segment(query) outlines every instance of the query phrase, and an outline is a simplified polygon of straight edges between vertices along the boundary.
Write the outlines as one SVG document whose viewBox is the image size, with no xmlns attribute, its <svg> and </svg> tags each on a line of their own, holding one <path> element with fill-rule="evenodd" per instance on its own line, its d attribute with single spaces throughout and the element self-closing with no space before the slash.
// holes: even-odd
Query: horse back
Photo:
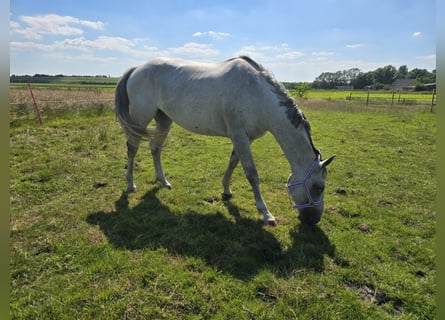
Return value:
<svg viewBox="0 0 445 320">
<path fill-rule="evenodd" d="M 198 133 L 211 135 L 230 136 L 232 131 L 242 129 L 249 133 L 253 138 L 265 133 L 265 104 L 273 97 L 270 87 L 259 74 L 254 65 L 243 59 L 233 59 L 220 63 L 211 64 L 193 63 L 181 60 L 167 59 L 157 59 L 137 68 L 130 78 L 127 87 L 132 107 L 147 110 L 161 110 L 170 118 L 186 129 Z"/>
</svg>

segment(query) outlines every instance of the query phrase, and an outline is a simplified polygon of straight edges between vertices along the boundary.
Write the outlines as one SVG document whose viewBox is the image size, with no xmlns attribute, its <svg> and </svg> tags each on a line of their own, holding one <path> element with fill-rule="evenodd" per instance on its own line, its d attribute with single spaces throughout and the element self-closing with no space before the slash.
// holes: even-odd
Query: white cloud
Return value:
<svg viewBox="0 0 445 320">
<path fill-rule="evenodd" d="M 100 36 L 94 40 L 88 40 L 83 37 L 70 39 L 66 39 L 62 41 L 55 42 L 55 46 L 62 49 L 75 49 L 88 51 L 97 50 L 104 50 L 127 51 L 132 49 L 135 45 L 135 41 L 119 37 Z"/>
<path fill-rule="evenodd" d="M 354 49 L 360 48 L 364 47 L 364 44 L 360 43 L 356 43 L 358 44 L 350 44 L 346 45 L 347 48 Z"/>
<path fill-rule="evenodd" d="M 173 48 L 169 48 L 168 51 L 169 52 L 173 54 L 181 56 L 194 57 L 199 57 L 206 56 L 204 57 L 217 56 L 219 53 L 219 51 L 212 48 L 211 45 L 206 44 L 202 44 L 193 42 L 189 42 L 180 47 Z"/>
<path fill-rule="evenodd" d="M 278 59 L 291 60 L 297 59 L 303 57 L 304 55 L 304 53 L 299 51 L 291 51 L 287 52 L 284 53 L 280 54 L 279 54 L 276 56 Z"/>
<path fill-rule="evenodd" d="M 14 21 L 10 21 L 10 30 L 14 30 L 20 28 L 20 24 L 18 22 Z"/>
<path fill-rule="evenodd" d="M 335 52 L 331 51 L 319 51 L 315 52 L 312 52 L 311 57 L 308 58 L 307 61 L 314 62 L 321 62 L 329 60 L 332 56 L 335 56 Z"/>
<path fill-rule="evenodd" d="M 411 35 L 414 37 L 417 37 L 421 35 L 423 33 L 421 32 L 415 32 Z"/>
<path fill-rule="evenodd" d="M 93 54 L 83 54 L 69 55 L 62 53 L 52 53 L 47 55 L 47 57 L 49 57 L 53 59 L 58 59 L 68 61 L 82 61 L 86 62 L 105 63 L 110 63 L 115 61 L 118 59 L 115 57 L 109 57 L 97 56 Z"/>
<path fill-rule="evenodd" d="M 11 49 L 18 50 L 40 50 L 44 51 L 65 50 L 75 50 L 89 52 L 96 50 L 111 50 L 123 52 L 130 52 L 134 47 L 137 40 L 131 40 L 119 37 L 100 36 L 94 40 L 89 40 L 83 37 L 71 38 L 65 39 L 60 41 L 56 41 L 51 44 L 45 44 L 34 42 L 19 42 L 15 41 L 10 43 Z"/>
<path fill-rule="evenodd" d="M 220 39 L 232 36 L 229 34 L 231 33 L 220 32 L 209 30 L 211 31 L 201 32 L 196 32 L 191 36 L 195 37 L 199 37 L 208 36 L 215 39 Z"/>
<path fill-rule="evenodd" d="M 303 57 L 304 53 L 300 51 L 292 50 L 287 43 L 283 43 L 279 45 L 249 45 L 241 47 L 234 55 L 247 55 L 255 59 L 259 60 L 259 62 L 264 62 L 273 61 L 277 59 L 284 60 L 294 60 Z"/>
<path fill-rule="evenodd" d="M 53 57 L 60 57 L 64 55 L 68 57 L 74 57 L 74 52 L 84 52 L 79 56 L 79 60 L 88 60 L 93 61 L 93 57 L 102 57 L 105 53 L 115 55 L 119 53 L 123 53 L 129 58 L 134 58 L 140 60 L 146 60 L 162 56 L 166 57 L 171 56 L 176 56 L 186 58 L 210 58 L 218 56 L 221 53 L 208 44 L 203 44 L 194 42 L 190 42 L 178 47 L 173 47 L 165 49 L 159 49 L 158 47 L 147 44 L 147 39 L 136 38 L 134 39 L 128 39 L 120 37 L 100 36 L 94 39 L 89 39 L 82 37 L 67 38 L 62 40 L 46 44 L 35 41 L 11 41 L 10 46 L 11 50 L 16 52 L 23 51 L 30 51 L 53 52 Z"/>
<path fill-rule="evenodd" d="M 49 51 L 54 50 L 54 46 L 50 45 L 42 44 L 34 42 L 22 42 L 12 41 L 11 43 L 10 41 L 10 46 L 11 50 L 17 50 L 21 51 L 30 50 L 34 50 Z"/>
<path fill-rule="evenodd" d="M 269 56 L 264 53 L 261 49 L 257 47 L 252 45 L 247 45 L 249 46 L 244 46 L 239 49 L 238 51 L 234 53 L 234 56 L 246 55 L 262 63 L 270 60 Z"/>
<path fill-rule="evenodd" d="M 15 21 L 11 21 L 10 26 L 11 33 L 21 35 L 27 39 L 37 40 L 42 39 L 44 35 L 54 35 L 77 36 L 84 34 L 82 27 L 84 27 L 96 30 L 104 30 L 104 22 L 83 20 L 70 16 L 62 16 L 54 14 L 47 14 L 49 15 L 27 16 L 21 16 L 20 19 L 26 26 L 24 27 L 19 23 Z"/>
<path fill-rule="evenodd" d="M 312 52 L 312 56 L 321 57 L 326 57 L 335 55 L 335 52 L 329 51 L 321 51 L 317 52 Z"/>
<path fill-rule="evenodd" d="M 417 56 L 416 59 L 425 60 L 436 60 L 436 54 L 430 54 L 432 55 Z"/>
<path fill-rule="evenodd" d="M 105 25 L 103 22 L 99 21 L 94 21 L 82 20 L 78 20 L 78 23 L 81 25 L 88 27 L 92 29 L 99 30 L 103 30 L 105 29 Z"/>
</svg>

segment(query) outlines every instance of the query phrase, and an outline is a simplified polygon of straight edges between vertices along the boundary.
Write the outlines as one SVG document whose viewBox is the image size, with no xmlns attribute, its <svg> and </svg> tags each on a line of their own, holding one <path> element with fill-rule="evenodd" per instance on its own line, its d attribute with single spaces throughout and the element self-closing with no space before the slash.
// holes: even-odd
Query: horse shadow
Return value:
<svg viewBox="0 0 445 320">
<path fill-rule="evenodd" d="M 271 270 L 279 276 L 286 277 L 297 271 L 312 270 L 319 272 L 323 271 L 325 254 L 335 259 L 335 247 L 320 228 L 301 224 L 293 228 L 289 233 L 293 243 L 285 249 L 272 233 L 265 228 L 261 220 L 256 221 L 242 217 L 237 207 L 229 201 L 224 202 L 229 213 L 235 217 L 235 221 L 228 218 L 218 211 L 213 214 L 202 214 L 192 211 L 178 213 L 172 211 L 157 198 L 156 194 L 160 187 L 156 187 L 146 193 L 138 204 L 134 208 L 129 207 L 128 194 L 124 192 L 115 203 L 115 210 L 111 212 L 100 211 L 87 215 L 87 222 L 93 225 L 97 225 L 107 238 L 110 243 L 116 247 L 131 250 L 166 248 L 171 254 L 203 259 L 207 264 L 241 279 L 251 279 L 261 270 L 266 268 Z"/>
</svg>

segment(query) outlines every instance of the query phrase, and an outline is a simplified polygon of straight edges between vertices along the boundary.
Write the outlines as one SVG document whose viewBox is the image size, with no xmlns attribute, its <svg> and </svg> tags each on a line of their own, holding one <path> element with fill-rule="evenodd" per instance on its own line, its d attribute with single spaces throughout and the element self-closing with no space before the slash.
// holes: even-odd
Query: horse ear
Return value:
<svg viewBox="0 0 445 320">
<path fill-rule="evenodd" d="M 332 156 L 329 158 L 320 162 L 320 164 L 321 168 L 325 168 L 326 167 L 334 160 L 335 156 L 334 154 L 333 156 Z"/>
</svg>

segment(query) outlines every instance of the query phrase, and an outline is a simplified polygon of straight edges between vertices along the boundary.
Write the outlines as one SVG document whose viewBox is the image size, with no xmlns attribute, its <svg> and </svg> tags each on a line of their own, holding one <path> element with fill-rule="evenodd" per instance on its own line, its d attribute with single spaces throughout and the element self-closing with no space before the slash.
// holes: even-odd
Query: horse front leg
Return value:
<svg viewBox="0 0 445 320">
<path fill-rule="evenodd" d="M 243 168 L 248 181 L 252 187 L 256 204 L 256 207 L 263 216 L 263 221 L 265 224 L 276 225 L 276 220 L 274 216 L 270 213 L 266 205 L 261 193 L 258 174 L 254 162 L 250 147 L 250 141 L 248 137 L 244 134 L 234 135 L 234 137 L 232 140 L 235 150 Z"/>
</svg>

